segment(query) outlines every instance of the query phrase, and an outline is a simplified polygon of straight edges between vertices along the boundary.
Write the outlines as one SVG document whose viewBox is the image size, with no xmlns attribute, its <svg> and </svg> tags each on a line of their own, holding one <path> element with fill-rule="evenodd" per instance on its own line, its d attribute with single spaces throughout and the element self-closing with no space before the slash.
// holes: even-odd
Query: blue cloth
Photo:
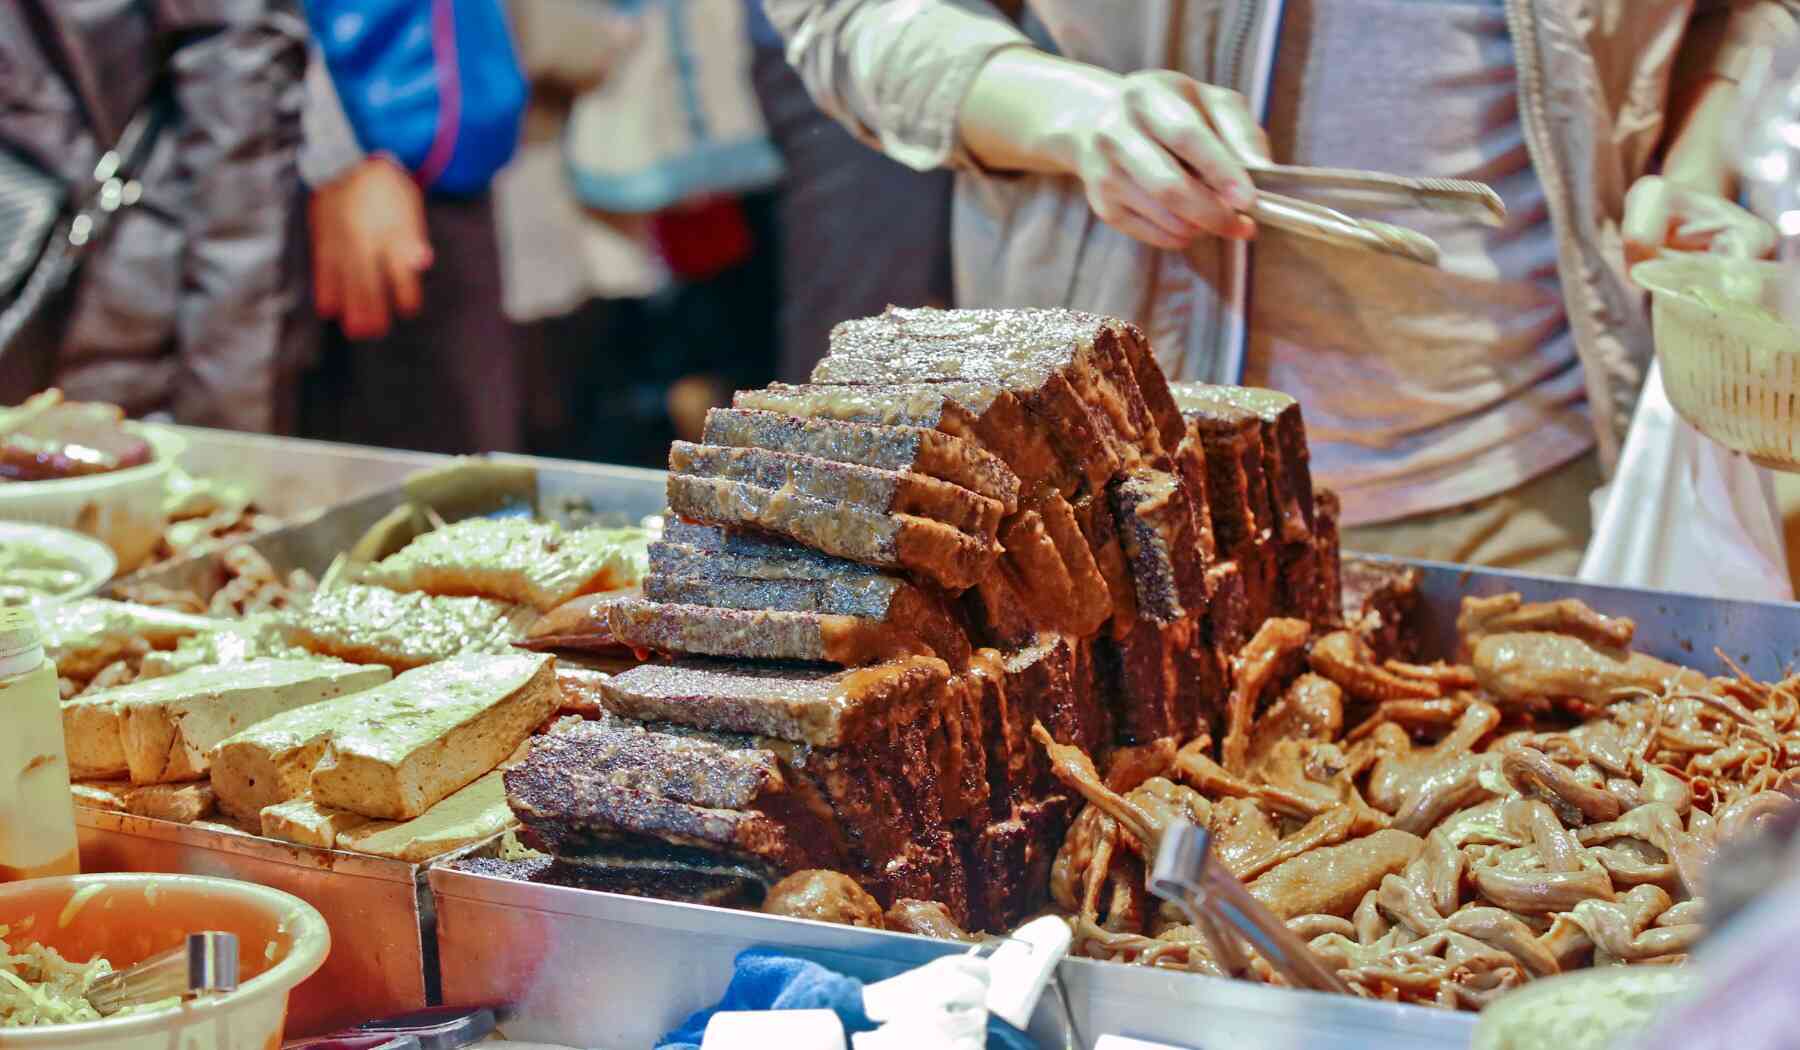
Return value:
<svg viewBox="0 0 1800 1050">
<path fill-rule="evenodd" d="M 679 1028 L 665 1035 L 657 1044 L 658 1050 L 698 1050 L 711 1017 L 717 1012 L 783 1009 L 832 1009 L 841 1018 L 847 1035 L 875 1030 L 878 1026 L 863 1010 L 863 982 L 837 973 L 815 963 L 769 950 L 752 948 L 737 956 L 734 974 L 721 1000 L 715 1006 L 695 1013 Z M 1001 1020 L 989 1018 L 988 1047 L 992 1050 L 1037 1050 L 1037 1044 L 1024 1033 Z"/>
</svg>

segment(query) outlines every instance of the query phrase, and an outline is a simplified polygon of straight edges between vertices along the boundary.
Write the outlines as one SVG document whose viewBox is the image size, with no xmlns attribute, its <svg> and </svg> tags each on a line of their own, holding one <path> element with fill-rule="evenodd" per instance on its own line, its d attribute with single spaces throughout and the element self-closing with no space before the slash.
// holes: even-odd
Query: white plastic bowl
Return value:
<svg viewBox="0 0 1800 1050">
<path fill-rule="evenodd" d="M 86 959 L 98 953 L 120 968 L 177 945 L 190 932 L 221 929 L 239 936 L 241 985 L 237 992 L 159 1012 L 79 1024 L 0 1029 L 0 1047 L 18 1050 L 274 1050 L 280 1046 L 290 991 L 321 967 L 329 949 L 328 925 L 317 910 L 292 895 L 251 883 L 187 875 L 155 874 L 72 875 L 0 885 L 0 924 L 13 927 L 9 939 L 15 947 L 28 941 L 46 944 L 70 958 Z M 70 903 L 83 891 L 92 894 L 71 910 Z"/>
<path fill-rule="evenodd" d="M 1793 298 L 1800 272 L 1775 263 L 1744 261 L 1709 255 L 1672 255 L 1635 266 L 1631 277 L 1652 294 L 1654 337 L 1667 397 L 1680 415 L 1705 435 L 1769 468 L 1800 472 L 1800 330 L 1787 320 L 1784 302 Z"/>
<path fill-rule="evenodd" d="M 68 558 L 80 567 L 83 579 L 79 587 L 60 595 L 46 595 L 30 604 L 34 606 L 51 605 L 90 596 L 117 574 L 118 559 L 107 545 L 87 536 L 64 529 L 41 525 L 0 521 L 0 550 L 13 543 L 30 544 Z"/>
<path fill-rule="evenodd" d="M 59 480 L 0 483 L 0 519 L 48 525 L 87 534 L 108 545 L 117 557 L 119 573 L 133 572 L 154 550 L 167 524 L 163 501 L 168 473 L 186 448 L 186 440 L 167 428 L 126 422 L 125 429 L 140 435 L 152 446 L 153 458 L 148 464 L 108 473 Z"/>
</svg>

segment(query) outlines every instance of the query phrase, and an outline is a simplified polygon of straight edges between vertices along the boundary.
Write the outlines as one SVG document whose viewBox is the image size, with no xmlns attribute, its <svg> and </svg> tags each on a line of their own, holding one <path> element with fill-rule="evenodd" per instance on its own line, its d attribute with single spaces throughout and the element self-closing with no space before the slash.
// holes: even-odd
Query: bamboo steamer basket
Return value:
<svg viewBox="0 0 1800 1050">
<path fill-rule="evenodd" d="M 1667 396 L 1678 413 L 1707 437 L 1772 469 L 1800 473 L 1800 328 L 1782 317 L 1797 317 L 1784 305 L 1800 297 L 1800 271 L 1777 264 L 1705 255 L 1670 255 L 1636 266 L 1631 277 L 1651 293 L 1655 343 Z"/>
</svg>

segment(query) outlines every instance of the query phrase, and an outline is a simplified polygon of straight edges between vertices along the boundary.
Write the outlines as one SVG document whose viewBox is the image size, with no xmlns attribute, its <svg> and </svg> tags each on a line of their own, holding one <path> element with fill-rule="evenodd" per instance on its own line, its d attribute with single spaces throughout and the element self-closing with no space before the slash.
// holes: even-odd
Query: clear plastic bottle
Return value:
<svg viewBox="0 0 1800 1050">
<path fill-rule="evenodd" d="M 32 613 L 21 607 L 0 607 L 0 882 L 79 872 L 77 846 L 56 668 L 44 653 L 37 623 Z"/>
</svg>

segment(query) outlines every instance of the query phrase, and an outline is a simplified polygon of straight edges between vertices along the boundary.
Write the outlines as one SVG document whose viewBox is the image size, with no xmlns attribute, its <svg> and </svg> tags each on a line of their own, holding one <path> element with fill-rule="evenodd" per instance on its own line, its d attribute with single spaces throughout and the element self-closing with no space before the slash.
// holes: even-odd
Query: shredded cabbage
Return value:
<svg viewBox="0 0 1800 1050">
<path fill-rule="evenodd" d="M 108 961 L 98 957 L 84 964 L 69 962 L 53 949 L 33 942 L 15 951 L 6 940 L 10 928 L 0 924 L 0 1028 L 42 1026 L 97 1021 L 103 1018 L 86 999 L 86 988 L 113 969 Z M 180 1004 L 178 997 L 125 1008 L 112 1015 L 118 1017 L 168 1009 Z"/>
</svg>

